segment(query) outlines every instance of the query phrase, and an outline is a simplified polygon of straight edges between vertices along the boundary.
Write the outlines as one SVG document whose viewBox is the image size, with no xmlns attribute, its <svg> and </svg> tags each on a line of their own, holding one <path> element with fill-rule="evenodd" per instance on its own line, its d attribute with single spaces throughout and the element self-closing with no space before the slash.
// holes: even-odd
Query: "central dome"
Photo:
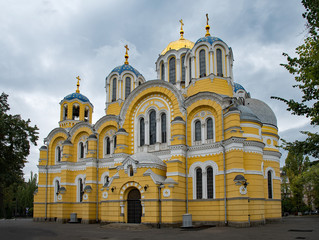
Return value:
<svg viewBox="0 0 319 240">
<path fill-rule="evenodd" d="M 176 41 L 170 42 L 166 48 L 161 52 L 161 55 L 163 55 L 169 51 L 172 50 L 178 50 L 182 48 L 187 48 L 191 49 L 194 45 L 195 44 L 191 41 L 183 38 L 184 39 L 180 39 Z"/>
</svg>

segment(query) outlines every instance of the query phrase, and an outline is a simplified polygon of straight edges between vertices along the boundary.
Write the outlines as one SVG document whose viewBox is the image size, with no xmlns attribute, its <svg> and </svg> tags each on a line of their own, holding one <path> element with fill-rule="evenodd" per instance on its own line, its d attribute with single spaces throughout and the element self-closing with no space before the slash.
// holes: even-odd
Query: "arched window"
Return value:
<svg viewBox="0 0 319 240">
<path fill-rule="evenodd" d="M 81 202 L 83 201 L 84 187 L 84 183 L 81 177 L 80 179 L 79 177 L 78 182 L 78 194 L 79 198 L 78 196 L 78 201 Z"/>
<path fill-rule="evenodd" d="M 164 82 L 165 78 L 165 67 L 163 61 L 161 64 L 161 80 L 163 80 Z"/>
<path fill-rule="evenodd" d="M 201 168 L 197 168 L 196 171 L 196 199 L 202 199 L 202 170 Z"/>
<path fill-rule="evenodd" d="M 126 77 L 125 84 L 125 100 L 127 98 L 131 91 L 131 78 L 130 77 Z"/>
<path fill-rule="evenodd" d="M 116 84 L 117 86 L 117 82 L 116 78 L 113 78 L 112 87 L 112 102 L 116 101 L 116 95 L 117 87 Z"/>
<path fill-rule="evenodd" d="M 66 120 L 67 119 L 68 111 L 68 106 L 66 103 L 63 107 L 63 120 Z"/>
<path fill-rule="evenodd" d="M 223 72 L 222 57 L 222 53 L 221 49 L 217 49 L 216 52 L 217 68 L 217 76 L 223 76 Z"/>
<path fill-rule="evenodd" d="M 273 194 L 272 183 L 272 172 L 270 171 L 268 171 L 268 198 L 271 199 L 273 198 Z"/>
<path fill-rule="evenodd" d="M 166 115 L 164 112 L 161 116 L 161 141 L 162 143 L 166 143 L 167 141 L 167 136 L 166 121 Z"/>
<path fill-rule="evenodd" d="M 129 165 L 128 168 L 128 172 L 130 177 L 134 176 L 134 171 L 132 165 Z"/>
<path fill-rule="evenodd" d="M 104 178 L 104 182 L 103 187 L 104 187 L 108 186 L 109 182 L 109 177 L 107 174 Z"/>
<path fill-rule="evenodd" d="M 80 142 L 79 145 L 79 156 L 80 158 L 84 158 L 84 146 L 83 142 Z"/>
<path fill-rule="evenodd" d="M 154 145 L 156 142 L 156 114 L 155 110 L 152 110 L 149 115 L 149 137 L 150 145 Z"/>
<path fill-rule="evenodd" d="M 115 135 L 114 137 L 113 140 L 114 147 L 114 151 L 115 151 L 117 143 L 117 139 Z"/>
<path fill-rule="evenodd" d="M 192 74 L 191 69 L 192 71 L 191 67 L 192 69 L 191 64 L 191 58 L 189 58 L 189 83 L 190 83 L 192 78 Z"/>
<path fill-rule="evenodd" d="M 195 141 L 201 141 L 201 123 L 198 119 L 195 123 Z"/>
<path fill-rule="evenodd" d="M 61 152 L 61 148 L 62 147 L 58 146 L 56 148 L 56 162 L 60 162 L 61 160 L 61 154 L 62 156 Z"/>
<path fill-rule="evenodd" d="M 87 123 L 89 120 L 89 107 L 86 106 L 85 109 L 84 115 L 84 119 Z"/>
<path fill-rule="evenodd" d="M 144 118 L 141 118 L 140 121 L 139 132 L 140 130 L 140 146 L 143 146 L 145 143 L 145 125 Z"/>
<path fill-rule="evenodd" d="M 185 55 L 184 54 L 181 58 L 181 69 L 182 75 L 181 82 L 184 83 L 185 83 L 185 67 L 184 63 L 185 59 Z"/>
<path fill-rule="evenodd" d="M 169 61 L 169 82 L 173 84 L 177 83 L 176 82 L 176 64 L 175 57 L 172 57 Z"/>
<path fill-rule="evenodd" d="M 212 118 L 208 118 L 207 121 L 207 139 L 213 139 L 214 137 L 213 126 L 213 122 Z"/>
<path fill-rule="evenodd" d="M 214 198 L 214 182 L 213 169 L 212 167 L 208 167 L 207 170 L 207 198 L 210 199 Z"/>
<path fill-rule="evenodd" d="M 55 183 L 55 192 L 56 196 L 59 194 L 60 186 L 59 180 L 56 180 Z"/>
<path fill-rule="evenodd" d="M 109 155 L 110 153 L 110 138 L 107 136 L 105 139 L 105 155 Z"/>
<path fill-rule="evenodd" d="M 79 117 L 80 109 L 79 105 L 75 105 L 77 104 L 73 105 L 72 119 L 75 120 L 79 120 Z"/>
<path fill-rule="evenodd" d="M 142 84 L 141 80 L 138 84 L 140 86 Z"/>
<path fill-rule="evenodd" d="M 206 56 L 205 51 L 203 48 L 201 51 L 200 49 L 199 56 L 199 61 L 200 73 L 200 77 L 205 77 L 206 75 Z"/>
</svg>

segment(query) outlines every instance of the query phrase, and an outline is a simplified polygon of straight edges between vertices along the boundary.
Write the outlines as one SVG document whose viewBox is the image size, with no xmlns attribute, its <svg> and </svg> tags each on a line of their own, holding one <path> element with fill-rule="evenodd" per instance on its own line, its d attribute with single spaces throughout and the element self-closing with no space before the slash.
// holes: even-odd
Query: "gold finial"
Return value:
<svg viewBox="0 0 319 240">
<path fill-rule="evenodd" d="M 81 80 L 79 76 L 76 77 L 77 81 L 77 88 L 76 93 L 80 93 L 79 87 L 80 85 L 80 80 Z"/>
<path fill-rule="evenodd" d="M 206 31 L 207 31 L 205 35 L 205 37 L 210 36 L 209 30 L 210 28 L 208 21 L 209 22 L 208 12 L 206 15 L 207 20 Z"/>
<path fill-rule="evenodd" d="M 126 48 L 125 59 L 124 65 L 125 64 L 129 64 L 128 61 L 129 56 L 128 55 L 128 49 L 129 51 L 128 45 L 123 46 Z"/>
<path fill-rule="evenodd" d="M 181 41 L 183 38 L 184 40 L 183 33 L 184 35 L 183 26 L 184 24 L 182 18 L 179 22 L 181 23 L 180 36 Z"/>
</svg>

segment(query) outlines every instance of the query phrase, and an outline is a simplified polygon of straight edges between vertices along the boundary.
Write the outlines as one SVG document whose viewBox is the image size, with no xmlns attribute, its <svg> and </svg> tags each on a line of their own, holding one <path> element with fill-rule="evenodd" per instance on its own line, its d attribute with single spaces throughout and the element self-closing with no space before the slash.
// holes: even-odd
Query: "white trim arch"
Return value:
<svg viewBox="0 0 319 240">
<path fill-rule="evenodd" d="M 62 141 L 59 141 L 56 146 L 55 149 L 55 164 L 60 163 L 62 160 L 63 152 Z"/>
<path fill-rule="evenodd" d="M 110 181 L 110 177 L 109 172 L 110 171 L 105 171 L 107 172 L 103 172 L 101 176 L 100 185 L 101 183 L 103 188 L 106 182 L 106 177 L 108 177 L 109 179 L 108 180 L 108 184 Z"/>
<path fill-rule="evenodd" d="M 83 202 L 80 199 L 80 195 L 82 194 L 83 196 L 85 185 L 86 175 L 84 174 L 80 174 L 78 175 L 77 175 L 75 179 L 76 191 L 76 202 Z M 79 187 L 81 187 L 80 184 L 80 178 L 82 181 L 82 189 Z"/>
<path fill-rule="evenodd" d="M 53 181 L 54 191 L 54 202 L 57 202 L 58 200 L 59 188 L 60 190 L 61 184 L 61 177 L 55 177 Z"/>
<path fill-rule="evenodd" d="M 213 63 L 210 63 L 210 57 L 209 59 L 210 51 L 209 52 L 210 47 L 208 45 L 204 44 L 199 46 L 195 49 L 196 69 L 196 74 L 195 78 L 201 78 L 206 77 L 210 74 L 210 70 L 209 66 Z M 199 53 L 201 50 L 205 50 L 205 59 L 206 71 L 205 76 L 200 77 L 200 62 Z"/>
<path fill-rule="evenodd" d="M 202 199 L 208 199 L 207 196 L 207 169 L 208 167 L 212 167 L 213 171 L 213 198 L 211 199 L 215 199 L 216 197 L 216 175 L 218 172 L 218 164 L 211 160 L 207 160 L 209 161 L 201 162 L 196 162 L 191 165 L 189 169 L 189 177 L 193 178 L 192 179 L 193 185 L 193 199 L 197 199 L 197 193 L 196 189 L 197 185 L 196 178 L 196 169 L 200 168 L 202 171 Z"/>
<path fill-rule="evenodd" d="M 195 117 L 193 118 L 191 122 L 191 134 L 192 146 L 197 145 L 205 144 L 209 144 L 215 142 L 216 136 L 216 132 L 215 119 L 214 115 L 210 112 L 206 111 L 202 111 L 198 113 L 201 114 L 201 112 L 206 112 L 206 114 L 204 118 L 200 117 L 201 116 Z M 208 118 L 211 118 L 213 122 L 213 139 L 207 139 L 207 122 Z M 199 120 L 201 124 L 201 140 L 199 141 L 195 141 L 195 123 L 198 119 Z"/>
</svg>

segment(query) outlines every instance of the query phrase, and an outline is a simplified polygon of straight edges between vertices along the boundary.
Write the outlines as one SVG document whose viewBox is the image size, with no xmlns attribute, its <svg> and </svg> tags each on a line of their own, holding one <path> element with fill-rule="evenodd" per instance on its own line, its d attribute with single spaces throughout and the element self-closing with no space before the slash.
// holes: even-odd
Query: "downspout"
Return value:
<svg viewBox="0 0 319 240">
<path fill-rule="evenodd" d="M 47 219 L 47 201 L 48 185 L 48 165 L 49 149 L 49 145 L 50 144 L 46 143 L 47 147 L 47 155 L 46 168 L 45 166 L 46 170 L 46 180 L 45 195 L 45 222 Z"/>
<path fill-rule="evenodd" d="M 98 187 L 99 171 L 99 134 L 97 134 L 97 148 L 96 165 L 96 223 L 100 222 L 99 221 L 98 216 L 99 207 L 98 209 L 98 189 L 99 191 Z"/>
<path fill-rule="evenodd" d="M 224 176 L 224 203 L 225 225 L 227 225 L 227 200 L 226 183 L 226 165 L 225 154 L 226 154 L 224 142 L 224 137 L 225 139 L 224 132 L 224 111 L 222 108 L 222 141 L 221 145 L 223 149 L 223 160 Z"/>
<path fill-rule="evenodd" d="M 159 211 L 159 218 L 158 227 L 160 230 L 161 226 L 161 220 L 162 216 L 160 215 L 162 215 L 161 204 L 161 191 L 162 185 L 161 183 L 158 187 L 158 199 L 159 209 L 158 207 Z"/>
<path fill-rule="evenodd" d="M 186 185 L 186 214 L 188 214 L 189 203 L 188 194 L 188 140 L 187 135 L 188 137 L 187 132 L 188 132 L 187 125 L 187 110 L 185 107 L 186 116 L 185 121 L 186 119 L 185 130 L 186 128 L 185 137 L 186 148 L 185 159 L 185 165 L 186 163 L 185 169 Z"/>
</svg>

